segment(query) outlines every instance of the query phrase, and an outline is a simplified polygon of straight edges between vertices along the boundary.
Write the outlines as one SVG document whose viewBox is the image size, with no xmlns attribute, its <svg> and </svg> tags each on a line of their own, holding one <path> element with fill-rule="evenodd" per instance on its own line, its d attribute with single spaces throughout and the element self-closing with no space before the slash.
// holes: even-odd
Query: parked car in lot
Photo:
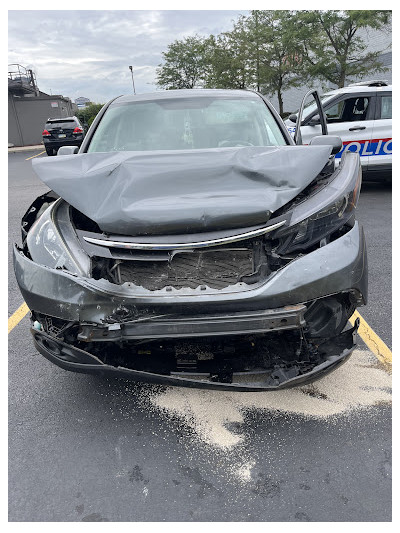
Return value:
<svg viewBox="0 0 400 533">
<path fill-rule="evenodd" d="M 313 138 L 308 146 L 296 146 L 284 124 L 269 102 L 257 92 L 238 90 L 176 90 L 116 98 L 103 107 L 90 128 L 77 154 L 74 147 L 60 147 L 59 157 L 33 160 L 34 171 L 51 190 L 33 203 L 22 220 L 22 247 L 14 246 L 15 274 L 23 296 L 32 313 L 31 330 L 37 351 L 64 369 L 179 385 L 220 389 L 273 390 L 305 383 L 321 377 L 344 362 L 354 349 L 358 324 L 347 330 L 347 320 L 367 299 L 367 260 L 363 229 L 354 217 L 361 185 L 360 155 L 347 150 L 335 171 L 334 156 L 342 147 L 339 137 L 324 135 Z M 322 109 L 317 93 L 313 92 L 318 108 Z"/>
<path fill-rule="evenodd" d="M 42 132 L 43 142 L 48 156 L 55 155 L 61 146 L 69 146 L 73 145 L 79 147 L 82 143 L 84 136 L 84 129 L 79 120 L 76 116 L 69 117 L 48 119 Z"/>
<path fill-rule="evenodd" d="M 343 148 L 336 156 L 338 161 L 346 151 L 356 152 L 360 155 L 363 171 L 370 176 L 376 176 L 384 171 L 386 176 L 391 175 L 392 161 L 392 86 L 387 85 L 384 81 L 375 80 L 358 83 L 326 93 L 322 97 L 323 108 L 327 118 L 329 134 L 338 135 L 342 138 Z M 308 144 L 313 137 L 320 134 L 321 130 L 319 114 L 315 102 L 310 102 L 309 107 L 306 106 L 301 128 L 301 133 L 304 144 Z M 288 118 L 285 123 L 289 131 L 294 134 L 297 116 L 296 112 Z"/>
</svg>

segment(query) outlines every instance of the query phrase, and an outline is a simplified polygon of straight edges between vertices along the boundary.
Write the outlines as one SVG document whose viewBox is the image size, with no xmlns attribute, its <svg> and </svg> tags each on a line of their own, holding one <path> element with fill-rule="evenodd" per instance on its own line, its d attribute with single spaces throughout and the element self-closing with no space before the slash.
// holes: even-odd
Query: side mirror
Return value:
<svg viewBox="0 0 400 533">
<path fill-rule="evenodd" d="M 77 146 L 61 146 L 58 150 L 57 155 L 70 155 L 78 153 L 79 149 L 79 147 Z"/>
<path fill-rule="evenodd" d="M 309 120 L 308 125 L 311 126 L 319 125 L 321 122 L 319 114 L 315 115 Z"/>
<path fill-rule="evenodd" d="M 309 145 L 328 145 L 332 146 L 331 154 L 336 154 L 340 152 L 342 148 L 342 141 L 339 136 L 329 135 L 321 135 L 311 138 Z"/>
<path fill-rule="evenodd" d="M 289 115 L 288 118 L 291 122 L 296 123 L 297 119 L 297 115 L 294 113 L 293 113 Z"/>
</svg>

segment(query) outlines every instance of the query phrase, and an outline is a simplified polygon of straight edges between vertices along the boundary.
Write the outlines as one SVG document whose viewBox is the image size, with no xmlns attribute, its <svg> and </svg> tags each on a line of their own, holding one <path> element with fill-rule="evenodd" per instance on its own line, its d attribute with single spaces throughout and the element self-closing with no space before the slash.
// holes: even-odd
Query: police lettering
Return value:
<svg viewBox="0 0 400 533">
<path fill-rule="evenodd" d="M 392 139 L 387 140 L 362 141 L 352 141 L 345 144 L 342 150 L 335 156 L 340 158 L 344 152 L 349 151 L 359 153 L 360 157 L 371 156 L 388 155 L 392 155 Z"/>
</svg>

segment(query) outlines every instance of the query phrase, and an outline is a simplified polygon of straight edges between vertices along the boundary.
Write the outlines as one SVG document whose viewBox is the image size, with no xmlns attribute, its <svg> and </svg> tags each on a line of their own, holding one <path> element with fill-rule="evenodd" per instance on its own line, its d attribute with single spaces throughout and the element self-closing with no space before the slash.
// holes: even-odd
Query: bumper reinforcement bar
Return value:
<svg viewBox="0 0 400 533">
<path fill-rule="evenodd" d="M 119 340 L 185 338 L 205 336 L 236 335 L 254 333 L 264 333 L 272 331 L 298 329 L 305 326 L 304 314 L 308 308 L 304 305 L 300 304 L 276 309 L 269 309 L 261 311 L 254 311 L 208 315 L 178 316 L 154 316 L 142 317 L 124 322 L 120 322 L 101 325 L 83 324 L 77 340 L 89 342 L 94 341 L 99 342 L 110 341 L 114 342 Z"/>
</svg>

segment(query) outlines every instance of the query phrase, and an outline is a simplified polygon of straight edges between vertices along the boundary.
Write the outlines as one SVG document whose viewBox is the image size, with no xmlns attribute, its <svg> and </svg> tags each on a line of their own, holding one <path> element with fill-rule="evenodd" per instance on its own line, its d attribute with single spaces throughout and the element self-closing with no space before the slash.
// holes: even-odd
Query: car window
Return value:
<svg viewBox="0 0 400 533">
<path fill-rule="evenodd" d="M 340 101 L 335 104 L 326 110 L 326 114 L 328 122 L 330 121 L 337 120 L 341 120 L 342 114 L 343 116 L 343 111 L 345 102 L 344 101 Z"/>
<path fill-rule="evenodd" d="M 314 98 L 312 98 L 309 102 L 305 104 L 303 111 L 303 117 L 307 117 L 314 114 L 315 111 L 317 111 L 317 106 L 316 102 Z M 325 94 L 320 97 L 322 105 L 323 104 L 327 102 L 335 96 L 330 93 L 326 94 Z M 298 109 L 294 114 L 298 115 L 299 111 Z"/>
<path fill-rule="evenodd" d="M 88 152 L 129 151 L 174 150 L 213 148 L 235 146 L 268 146 L 285 145 L 286 141 L 274 117 L 261 99 L 198 97 L 196 98 L 179 98 L 112 105 L 104 115 L 89 145 Z"/>
<path fill-rule="evenodd" d="M 392 96 L 382 96 L 381 99 L 381 119 L 391 119 L 392 117 Z"/>
<path fill-rule="evenodd" d="M 70 128 L 74 128 L 79 124 L 75 121 L 73 120 L 69 120 L 67 121 L 55 121 L 47 122 L 45 127 L 48 131 L 48 129 L 57 128 L 66 129 Z"/>
<path fill-rule="evenodd" d="M 329 107 L 325 110 L 328 123 L 335 123 L 357 121 L 361 121 L 366 120 L 369 104 L 370 106 L 370 97 L 362 96 L 355 97 L 352 97 L 338 102 Z"/>
</svg>

